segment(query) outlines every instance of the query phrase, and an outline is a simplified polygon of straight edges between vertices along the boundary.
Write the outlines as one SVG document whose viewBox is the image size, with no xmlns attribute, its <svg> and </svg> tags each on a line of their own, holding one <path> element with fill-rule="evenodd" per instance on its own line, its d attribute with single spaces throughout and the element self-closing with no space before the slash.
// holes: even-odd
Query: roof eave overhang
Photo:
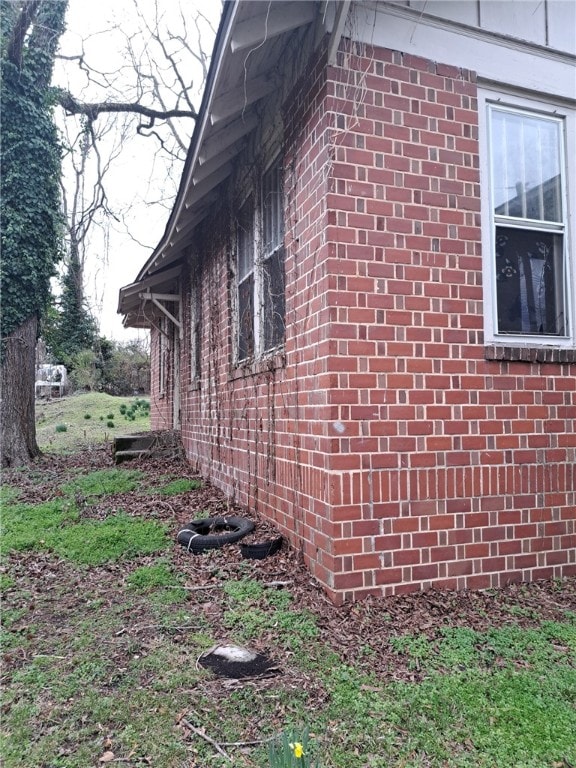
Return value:
<svg viewBox="0 0 576 768">
<path fill-rule="evenodd" d="M 245 72 L 245 61 L 251 52 L 264 47 L 279 36 L 312 24 L 319 24 L 324 32 L 332 32 L 331 49 L 336 50 L 350 6 L 350 1 L 336 0 L 264 3 L 253 3 L 242 0 L 229 0 L 224 5 L 203 97 L 175 202 L 162 238 L 140 271 L 134 283 L 121 289 L 118 312 L 125 315 L 124 325 L 128 327 L 150 327 L 135 324 L 143 321 L 137 305 L 138 289 L 158 273 L 158 282 L 163 283 L 162 275 L 183 262 L 195 228 L 207 216 L 218 197 L 218 188 L 233 172 L 235 159 L 244 147 L 247 136 L 257 127 L 258 120 L 253 106 L 280 86 L 274 74 L 276 61 L 270 54 L 270 61 L 265 59 L 265 67 L 251 78 L 243 75 L 241 87 L 226 87 L 226 71 L 237 64 L 238 72 Z"/>
</svg>

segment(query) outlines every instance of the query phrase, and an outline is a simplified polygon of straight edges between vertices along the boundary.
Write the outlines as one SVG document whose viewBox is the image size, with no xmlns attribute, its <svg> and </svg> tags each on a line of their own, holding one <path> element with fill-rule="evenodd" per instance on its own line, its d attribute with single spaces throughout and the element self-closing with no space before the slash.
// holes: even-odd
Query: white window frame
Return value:
<svg viewBox="0 0 576 768">
<path fill-rule="evenodd" d="M 484 323 L 485 343 L 489 345 L 512 347 L 570 349 L 576 348 L 576 235 L 575 230 L 576 218 L 573 209 L 576 204 L 576 153 L 568 151 L 576 146 L 576 111 L 560 103 L 554 105 L 550 102 L 487 89 L 479 89 L 479 123 L 482 219 L 482 242 L 484 298 Z M 562 228 L 550 227 L 547 231 L 557 231 L 563 234 L 564 293 L 564 307 L 566 318 L 565 335 L 521 334 L 502 333 L 498 331 L 496 280 L 496 247 L 495 243 L 496 221 L 492 180 L 490 135 L 491 111 L 495 109 L 543 117 L 559 122 L 562 127 L 561 163 L 562 185 Z"/>
<path fill-rule="evenodd" d="M 266 348 L 265 337 L 265 299 L 264 295 L 265 285 L 264 271 L 266 263 L 270 263 L 276 254 L 284 248 L 284 211 L 283 194 L 281 204 L 280 227 L 276 241 L 269 248 L 264 241 L 264 197 L 263 185 L 267 174 L 275 168 L 279 168 L 279 186 L 282 193 L 283 176 L 282 169 L 282 155 L 277 155 L 258 179 L 258 184 L 247 194 L 239 208 L 239 213 L 247 204 L 252 206 L 252 241 L 254 253 L 250 273 L 241 274 L 239 265 L 240 245 L 239 231 L 240 216 L 236 223 L 236 254 L 235 277 L 236 308 L 237 312 L 235 349 L 236 363 L 244 363 L 271 355 L 283 347 L 284 341 L 274 346 Z M 252 317 L 253 349 L 250 354 L 241 355 L 240 350 L 240 285 L 251 276 L 253 281 L 252 290 Z"/>
</svg>

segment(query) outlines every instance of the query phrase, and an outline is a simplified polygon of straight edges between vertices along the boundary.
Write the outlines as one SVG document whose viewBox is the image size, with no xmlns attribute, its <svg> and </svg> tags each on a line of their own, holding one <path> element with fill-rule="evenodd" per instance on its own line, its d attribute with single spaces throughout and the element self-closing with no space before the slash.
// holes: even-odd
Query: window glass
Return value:
<svg viewBox="0 0 576 768">
<path fill-rule="evenodd" d="M 284 221 L 282 177 L 280 159 L 278 159 L 263 176 L 262 183 L 262 236 L 263 244 L 262 282 L 263 346 L 263 350 L 267 351 L 279 346 L 284 340 L 285 304 L 284 253 L 283 243 L 284 237 Z"/>
<path fill-rule="evenodd" d="M 285 331 L 285 290 L 284 267 L 284 248 L 279 248 L 268 258 L 264 261 L 263 268 L 264 312 L 264 350 L 270 350 L 283 343 Z"/>
<path fill-rule="evenodd" d="M 253 221 L 254 215 L 253 198 L 249 197 L 240 210 L 238 218 L 238 276 L 240 281 L 252 273 L 254 262 L 254 225 Z"/>
<path fill-rule="evenodd" d="M 285 330 L 284 225 L 283 184 L 281 160 L 277 159 L 262 177 L 258 190 L 248 198 L 238 213 L 237 232 L 237 359 L 242 361 L 252 357 L 257 357 L 278 347 L 283 343 Z"/>
<path fill-rule="evenodd" d="M 501 333 L 559 335 L 565 334 L 564 285 L 562 250 L 562 237 L 553 233 L 502 227 L 496 227 L 496 273 L 498 320 L 498 328 Z"/>
<path fill-rule="evenodd" d="M 251 195 L 239 211 L 237 234 L 238 260 L 238 278 L 237 295 L 238 317 L 238 360 L 244 360 L 254 354 L 254 220 L 254 203 Z"/>
<path fill-rule="evenodd" d="M 526 110 L 491 105 L 489 110 L 490 126 L 490 164 L 492 207 L 492 253 L 496 308 L 496 334 L 543 336 L 566 336 L 569 332 L 566 308 L 567 297 L 566 282 L 567 267 L 565 217 L 563 204 L 564 172 L 562 165 L 563 119 L 542 116 Z"/>
<path fill-rule="evenodd" d="M 283 211 L 280 164 L 277 161 L 267 172 L 263 177 L 262 190 L 263 224 L 263 245 L 265 253 L 269 253 L 282 245 L 283 237 Z"/>
<path fill-rule="evenodd" d="M 535 116 L 503 111 L 494 109 L 492 123 L 492 171 L 495 214 L 533 220 L 562 222 L 560 158 L 560 125 L 558 121 Z"/>
</svg>

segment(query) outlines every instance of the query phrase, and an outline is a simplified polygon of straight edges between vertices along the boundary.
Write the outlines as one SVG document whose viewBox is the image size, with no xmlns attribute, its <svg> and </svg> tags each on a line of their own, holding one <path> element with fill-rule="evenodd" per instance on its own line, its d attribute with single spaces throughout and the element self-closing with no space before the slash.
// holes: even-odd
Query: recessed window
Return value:
<svg viewBox="0 0 576 768">
<path fill-rule="evenodd" d="M 489 194 L 484 197 L 489 229 L 484 235 L 484 250 L 488 340 L 498 340 L 503 343 L 568 344 L 573 337 L 573 320 L 567 208 L 566 116 L 557 112 L 548 113 L 486 99 L 486 144 L 488 159 Z"/>
<path fill-rule="evenodd" d="M 194 272 L 191 277 L 190 288 L 190 382 L 193 384 L 198 383 L 201 373 L 201 320 L 202 322 L 200 280 L 197 272 Z"/>
<path fill-rule="evenodd" d="M 259 189 L 248 197 L 239 210 L 237 217 L 237 258 L 236 271 L 238 324 L 237 339 L 237 358 L 239 362 L 261 356 L 283 345 L 285 329 L 284 224 L 283 186 L 281 164 L 279 158 L 263 175 Z"/>
<path fill-rule="evenodd" d="M 254 249 L 255 245 L 254 230 L 254 203 L 252 194 L 239 211 L 237 233 L 238 260 L 237 267 L 238 293 L 238 359 L 243 360 L 254 355 L 255 348 L 255 314 L 254 309 L 255 275 L 255 256 Z"/>
<path fill-rule="evenodd" d="M 262 298 L 263 332 L 263 350 L 268 351 L 282 344 L 284 340 L 285 308 L 284 253 L 284 218 L 281 169 L 278 161 L 268 171 L 263 177 L 262 188 L 262 265 L 263 281 L 262 286 L 263 294 Z"/>
</svg>

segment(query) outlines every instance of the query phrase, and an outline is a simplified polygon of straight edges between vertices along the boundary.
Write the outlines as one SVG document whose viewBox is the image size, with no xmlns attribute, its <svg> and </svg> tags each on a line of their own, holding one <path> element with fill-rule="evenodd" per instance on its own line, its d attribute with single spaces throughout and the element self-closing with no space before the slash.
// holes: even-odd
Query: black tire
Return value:
<svg viewBox="0 0 576 768">
<path fill-rule="evenodd" d="M 249 544 L 250 543 L 241 543 L 240 546 L 241 554 L 243 558 L 252 559 L 263 559 L 276 553 L 281 549 L 284 537 L 280 536 L 265 542 Z"/>
<path fill-rule="evenodd" d="M 219 548 L 227 544 L 236 542 L 252 531 L 255 527 L 253 522 L 245 518 L 231 516 L 233 517 L 219 517 L 199 519 L 191 522 L 177 534 L 177 541 L 190 552 L 197 553 Z"/>
</svg>

